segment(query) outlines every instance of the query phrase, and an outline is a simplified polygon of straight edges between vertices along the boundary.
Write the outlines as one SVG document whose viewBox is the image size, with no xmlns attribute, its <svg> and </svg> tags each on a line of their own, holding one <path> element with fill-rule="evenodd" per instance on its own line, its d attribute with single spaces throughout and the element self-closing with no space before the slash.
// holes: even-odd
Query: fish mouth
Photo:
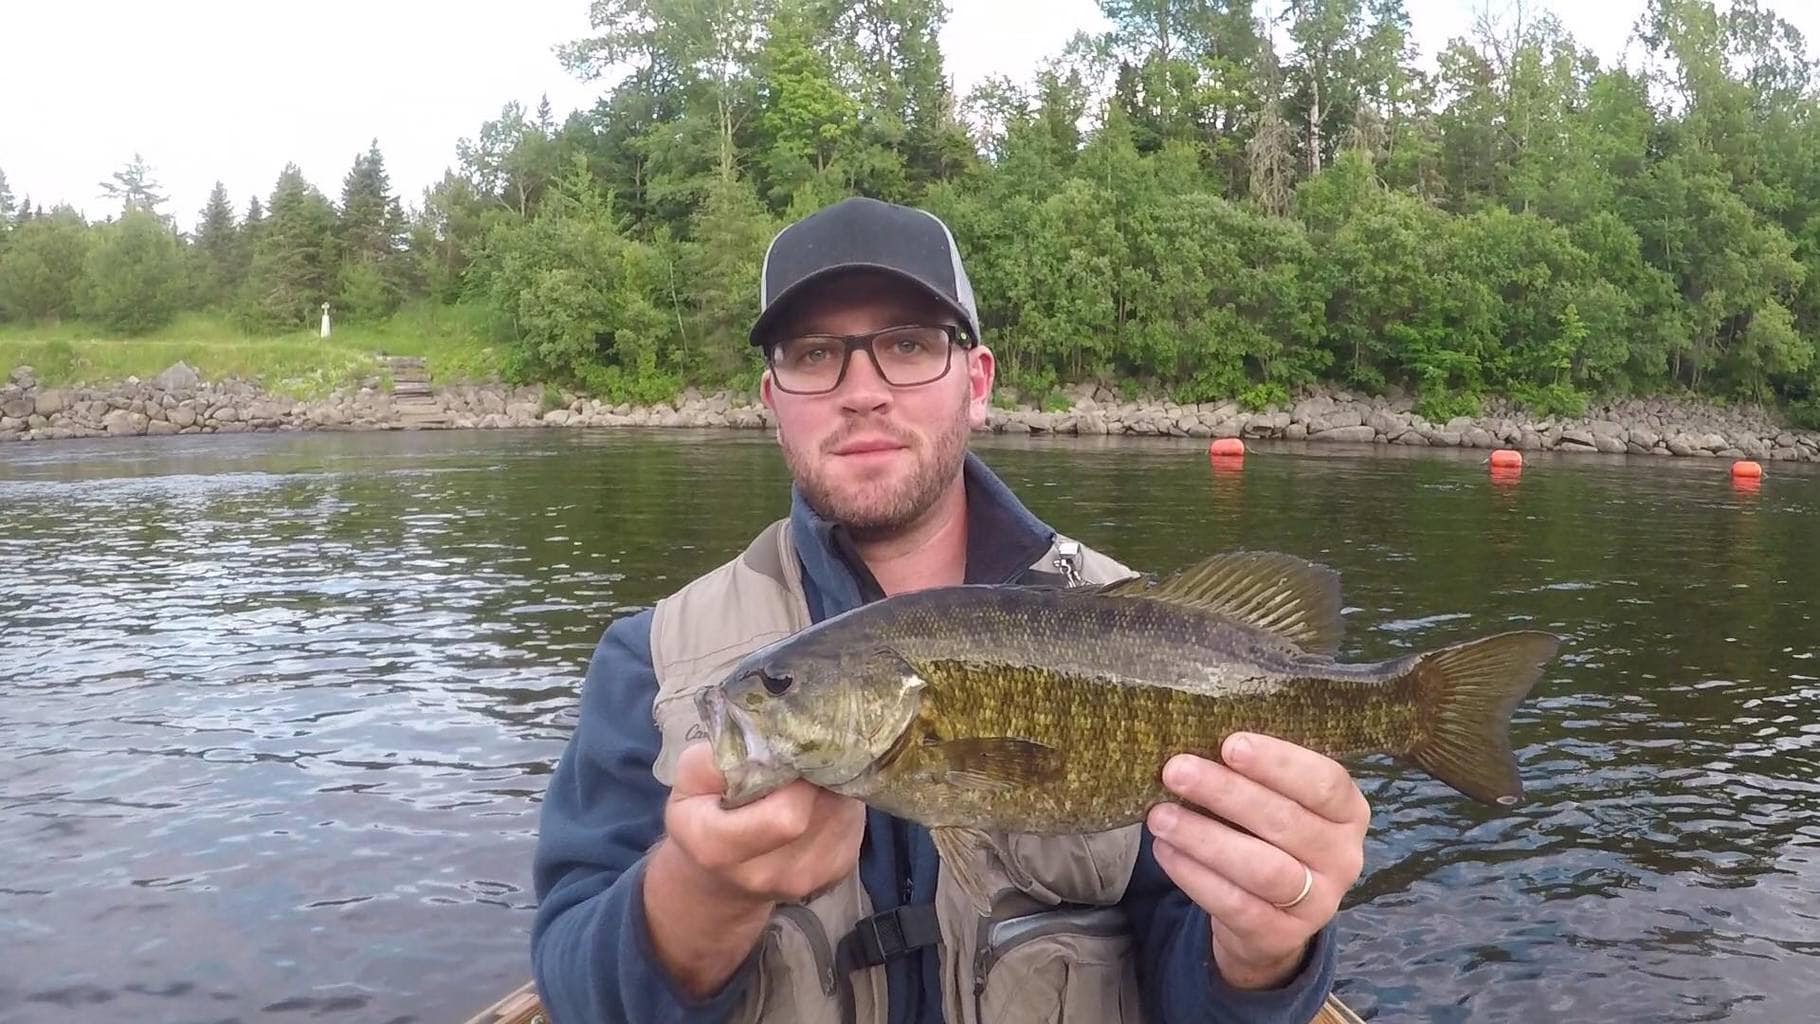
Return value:
<svg viewBox="0 0 1820 1024">
<path fill-rule="evenodd" d="M 725 786 L 721 800 L 722 808 L 731 810 L 750 804 L 780 787 L 793 776 L 780 762 L 773 747 L 744 710 L 727 701 L 720 687 L 707 687 L 696 696 L 696 705 L 707 731 L 716 766 L 724 778 Z"/>
</svg>

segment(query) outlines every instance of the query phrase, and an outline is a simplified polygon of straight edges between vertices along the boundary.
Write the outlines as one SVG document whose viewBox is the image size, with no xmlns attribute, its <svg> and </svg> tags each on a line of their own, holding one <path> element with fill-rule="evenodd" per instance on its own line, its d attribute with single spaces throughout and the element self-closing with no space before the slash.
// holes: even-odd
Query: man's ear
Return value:
<svg viewBox="0 0 1820 1024">
<path fill-rule="evenodd" d="M 970 426 L 976 430 L 986 425 L 988 408 L 995 379 L 995 357 L 989 348 L 982 343 L 967 353 L 969 396 L 968 409 Z"/>
<path fill-rule="evenodd" d="M 782 428 L 781 419 L 776 414 L 775 394 L 772 373 L 768 367 L 761 373 L 760 390 L 761 403 L 772 412 L 774 424 L 773 434 L 776 441 L 782 445 Z"/>
</svg>

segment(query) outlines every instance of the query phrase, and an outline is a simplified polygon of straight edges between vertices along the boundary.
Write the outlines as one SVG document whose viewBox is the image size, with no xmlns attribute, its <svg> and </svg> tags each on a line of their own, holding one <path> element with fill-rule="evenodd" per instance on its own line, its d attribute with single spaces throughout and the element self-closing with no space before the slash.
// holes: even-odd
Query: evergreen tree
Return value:
<svg viewBox="0 0 1820 1024">
<path fill-rule="evenodd" d="M 214 185 L 206 205 L 200 213 L 200 218 L 191 248 L 197 269 L 193 276 L 196 301 L 205 306 L 219 306 L 228 300 L 238 285 L 243 267 L 241 257 L 242 242 L 235 221 L 235 215 L 224 184 L 218 180 Z"/>
<path fill-rule="evenodd" d="M 335 302 L 352 318 L 380 317 L 393 311 L 400 301 L 406 267 L 401 257 L 406 225 L 398 199 L 393 195 L 376 138 L 365 155 L 358 156 L 345 178 L 337 215 L 338 271 Z"/>
<path fill-rule="evenodd" d="M 287 164 L 276 184 L 264 219 L 255 223 L 250 214 L 248 228 L 253 237 L 252 262 L 240 291 L 239 312 L 243 321 L 251 326 L 286 328 L 306 325 L 319 315 L 319 304 L 332 298 L 336 272 L 335 213 L 326 198 L 304 179 L 296 164 Z"/>
<path fill-rule="evenodd" d="M 265 208 L 259 197 L 255 195 L 250 197 L 246 211 L 236 235 L 235 260 L 236 302 L 252 264 L 257 241 L 263 231 L 265 219 Z"/>
<path fill-rule="evenodd" d="M 131 162 L 112 176 L 113 180 L 98 183 L 104 195 L 121 203 L 123 212 L 135 209 L 144 209 L 156 213 L 158 206 L 168 198 L 159 191 L 160 186 L 154 179 L 150 168 L 139 154 L 135 153 Z"/>
<path fill-rule="evenodd" d="M 711 379 L 729 379 L 751 363 L 747 330 L 758 313 L 755 283 L 765 250 L 778 228 L 748 182 L 738 179 L 714 184 L 693 225 L 693 242 L 688 247 L 683 266 L 686 293 L 698 308 L 691 331 L 685 337 L 685 365 Z"/>
</svg>

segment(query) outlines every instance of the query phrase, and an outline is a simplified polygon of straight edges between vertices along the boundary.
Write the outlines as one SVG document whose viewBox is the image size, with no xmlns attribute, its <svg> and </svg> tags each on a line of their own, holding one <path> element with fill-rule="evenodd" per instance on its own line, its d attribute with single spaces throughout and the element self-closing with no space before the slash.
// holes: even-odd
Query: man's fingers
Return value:
<svg viewBox="0 0 1820 1024">
<path fill-rule="evenodd" d="M 1275 792 L 1225 766 L 1188 754 L 1171 759 L 1164 769 L 1165 784 L 1192 805 L 1203 809 L 1209 814 L 1251 832 L 1268 843 L 1307 861 L 1319 856 L 1318 848 L 1326 844 L 1327 830 L 1334 825 L 1285 796 Z"/>
<path fill-rule="evenodd" d="M 1249 733 L 1238 733 L 1228 737 L 1222 747 L 1221 759 L 1231 769 L 1332 822 L 1350 824 L 1369 821 L 1370 813 L 1367 801 L 1345 768 L 1335 761 L 1314 751 L 1274 737 Z"/>
<path fill-rule="evenodd" d="M 1223 927 L 1248 939 L 1255 939 L 1283 926 L 1284 912 L 1227 877 L 1164 840 L 1160 839 L 1153 844 L 1153 853 L 1159 865 L 1188 897 Z"/>
<path fill-rule="evenodd" d="M 810 824 L 802 833 L 775 851 L 780 859 L 793 863 L 806 862 L 851 865 L 857 862 L 865 830 L 865 805 L 859 801 L 817 788 L 814 803 L 810 810 Z"/>
<path fill-rule="evenodd" d="M 675 767 L 672 794 L 677 798 L 710 794 L 719 796 L 725 791 L 725 779 L 714 763 L 711 749 L 708 743 L 700 741 L 686 746 L 680 753 Z"/>
<path fill-rule="evenodd" d="M 719 793 L 673 798 L 667 813 L 666 831 L 700 862 L 707 866 L 735 864 L 777 850 L 805 836 L 814 822 L 817 788 L 798 780 L 746 806 L 731 810 L 721 808 Z"/>
<path fill-rule="evenodd" d="M 1308 877 L 1303 863 L 1281 849 L 1223 823 L 1175 805 L 1164 804 L 1152 809 L 1148 824 L 1158 840 L 1252 894 L 1274 905 L 1295 901 Z M 1325 913 L 1327 908 L 1321 889 L 1327 888 L 1318 875 L 1312 890 L 1295 908 Z"/>
</svg>

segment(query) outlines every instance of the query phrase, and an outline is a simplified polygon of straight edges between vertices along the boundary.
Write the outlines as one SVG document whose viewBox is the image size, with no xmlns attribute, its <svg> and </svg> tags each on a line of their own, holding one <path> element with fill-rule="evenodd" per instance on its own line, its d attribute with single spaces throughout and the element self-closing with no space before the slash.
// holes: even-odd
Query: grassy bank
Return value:
<svg viewBox="0 0 1820 1024">
<path fill-rule="evenodd" d="M 331 337 L 323 340 L 315 329 L 281 334 L 248 334 L 224 316 L 188 313 L 155 333 L 133 338 L 109 337 L 79 322 L 50 325 L 0 324 L 0 375 L 20 364 L 32 366 L 40 382 L 48 387 L 110 383 L 134 376 L 147 380 L 180 360 L 209 380 L 238 376 L 257 380 L 267 390 L 290 397 L 313 398 L 380 373 L 379 355 L 422 356 L 437 383 L 498 376 L 504 353 L 487 339 L 481 314 L 471 309 L 419 302 L 380 322 L 334 324 Z"/>
<path fill-rule="evenodd" d="M 249 334 L 224 315 L 192 313 L 151 334 L 131 338 L 111 337 L 79 322 L 32 325 L 0 323 L 0 382 L 13 367 L 30 364 L 42 386 L 102 386 L 134 377 L 147 381 L 181 360 L 209 381 L 237 377 L 253 380 L 270 393 L 292 399 L 317 400 L 340 388 L 375 379 L 389 386 L 380 357 L 388 355 L 422 356 L 436 384 L 504 378 L 507 349 L 489 338 L 485 312 L 470 306 L 417 302 L 381 322 L 336 324 L 328 340 L 312 329 L 280 334 Z M 1073 406 L 1071 390 L 1047 378 L 1034 387 L 1018 387 L 1002 379 L 992 402 L 1003 411 L 1026 405 L 1046 411 L 1065 411 Z M 1798 429 L 1820 430 L 1820 396 L 1780 410 Z M 1237 396 L 1245 410 L 1256 411 L 1273 402 L 1287 409 L 1291 396 L 1259 387 Z M 1470 406 L 1442 413 L 1419 406 L 1415 409 L 1437 424 L 1458 415 L 1478 416 L 1479 396 L 1471 396 Z M 1538 416 L 1580 416 L 1582 403 L 1598 399 L 1580 395 L 1574 409 L 1528 408 Z M 1114 389 L 1125 403 L 1139 400 L 1136 382 L 1125 379 Z M 1682 393 L 1674 396 L 1720 410 L 1728 404 L 1721 399 Z M 553 406 L 558 390 L 548 388 Z"/>
</svg>

